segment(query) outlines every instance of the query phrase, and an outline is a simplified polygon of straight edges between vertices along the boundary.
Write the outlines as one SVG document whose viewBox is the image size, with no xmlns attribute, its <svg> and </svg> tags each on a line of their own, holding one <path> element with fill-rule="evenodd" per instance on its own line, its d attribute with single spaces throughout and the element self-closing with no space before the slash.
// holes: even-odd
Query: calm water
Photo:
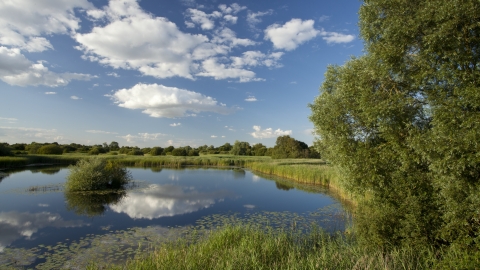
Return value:
<svg viewBox="0 0 480 270">
<path fill-rule="evenodd" d="M 12 264 L 12 256 L 28 256 L 18 252 L 31 249 L 29 261 L 22 265 L 36 265 L 44 262 L 48 259 L 38 255 L 43 251 L 41 247 L 52 247 L 61 243 L 77 243 L 93 236 L 130 232 L 131 228 L 161 228 L 156 232 L 163 232 L 170 227 L 196 225 L 198 220 L 215 214 L 247 216 L 257 213 L 279 212 L 303 215 L 339 203 L 320 189 L 307 192 L 294 188 L 287 182 L 278 182 L 260 177 L 251 172 L 238 169 L 181 169 L 152 169 L 130 168 L 133 177 L 136 181 L 136 187 L 123 194 L 108 194 L 93 196 L 65 194 L 62 186 L 68 173 L 67 168 L 41 168 L 12 173 L 0 181 L 0 265 Z M 343 230 L 342 222 L 327 223 L 325 218 L 317 213 L 316 218 L 321 226 Z M 91 247 L 93 240 L 84 246 Z"/>
</svg>

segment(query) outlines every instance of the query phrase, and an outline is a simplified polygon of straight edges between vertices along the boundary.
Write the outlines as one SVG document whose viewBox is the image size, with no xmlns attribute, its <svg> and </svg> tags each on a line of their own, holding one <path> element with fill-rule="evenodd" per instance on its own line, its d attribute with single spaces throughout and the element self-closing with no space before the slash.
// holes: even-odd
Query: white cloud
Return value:
<svg viewBox="0 0 480 270">
<path fill-rule="evenodd" d="M 197 23 L 202 28 L 208 30 L 214 30 L 210 38 L 205 35 L 185 33 L 179 30 L 176 24 L 163 17 L 156 17 L 149 13 L 144 12 L 135 0 L 113 0 L 99 12 L 88 11 L 88 15 L 102 18 L 103 25 L 99 23 L 88 33 L 74 35 L 75 40 L 81 45 L 75 47 L 83 52 L 83 58 L 116 68 L 137 70 L 144 75 L 152 76 L 158 78 L 168 78 L 177 76 L 194 80 L 197 77 L 212 77 L 216 79 L 237 79 L 242 82 L 263 80 L 255 78 L 254 71 L 225 66 L 217 65 L 218 59 L 227 56 L 235 47 L 257 45 L 255 41 L 245 38 L 238 38 L 235 32 L 228 28 L 222 27 L 215 29 L 215 20 L 223 17 L 233 23 L 235 19 L 233 15 L 244 8 L 237 5 L 230 5 L 231 14 L 223 14 L 217 10 L 210 14 L 197 9 L 188 9 L 186 13 L 187 21 L 187 27 L 194 27 Z"/>
<path fill-rule="evenodd" d="M 222 13 L 226 14 L 230 14 L 231 13 L 236 14 L 241 11 L 247 9 L 247 7 L 245 6 L 241 6 L 235 2 L 228 7 L 224 4 L 219 5 L 218 7 L 222 12 Z"/>
<path fill-rule="evenodd" d="M 233 112 L 237 108 L 229 108 L 224 104 L 217 102 L 214 98 L 203 95 L 199 93 L 178 88 L 155 84 L 142 84 L 140 83 L 129 89 L 122 89 L 109 96 L 118 106 L 130 109 L 141 109 L 143 113 L 150 115 L 152 117 L 165 117 L 170 118 L 191 116 L 191 113 L 212 112 L 223 114 L 228 114 Z"/>
<path fill-rule="evenodd" d="M 96 134 L 119 134 L 115 132 L 111 132 L 99 130 L 86 130 L 85 132 Z"/>
<path fill-rule="evenodd" d="M 170 125 L 170 126 L 175 127 L 179 126 L 182 124 L 180 123 L 173 123 L 171 124 Z"/>
<path fill-rule="evenodd" d="M 36 63 L 32 63 L 21 54 L 19 49 L 10 49 L 6 47 L 0 46 L 0 80 L 1 80 L 11 85 L 24 86 L 32 85 L 33 86 L 43 85 L 51 87 L 65 86 L 72 80 L 89 80 L 94 77 L 88 74 L 68 73 L 55 73 L 51 71 L 43 65 L 44 61 L 39 61 Z"/>
<path fill-rule="evenodd" d="M 207 36 L 186 34 L 180 31 L 175 24 L 162 17 L 154 17 L 142 10 L 136 1 L 131 0 L 125 1 L 110 1 L 109 6 L 104 8 L 108 22 L 105 26 L 95 26 L 90 33 L 73 35 L 75 39 L 80 45 L 76 47 L 84 52 L 84 58 L 117 68 L 139 70 L 142 74 L 162 78 L 177 76 L 193 79 L 192 73 L 194 68 L 191 57 L 191 52 L 199 45 L 208 41 Z"/>
<path fill-rule="evenodd" d="M 273 10 L 270 9 L 270 10 L 263 12 L 253 12 L 249 11 L 247 15 L 247 22 L 249 25 L 251 29 L 256 29 L 256 24 L 260 23 L 262 20 L 261 18 L 262 16 L 271 15 L 273 14 Z"/>
<path fill-rule="evenodd" d="M 78 100 L 82 99 L 82 98 L 75 96 L 71 96 L 70 98 L 74 100 Z"/>
<path fill-rule="evenodd" d="M 291 135 L 292 133 L 292 131 L 290 130 L 286 130 L 284 131 L 280 129 L 274 130 L 272 128 L 268 128 L 263 130 L 262 131 L 261 126 L 253 126 L 254 132 L 250 133 L 254 138 L 262 139 L 267 138 L 272 138 L 285 135 Z"/>
<path fill-rule="evenodd" d="M 257 44 L 257 43 L 249 39 L 243 39 L 237 38 L 235 32 L 230 29 L 226 27 L 220 29 L 215 31 L 215 33 L 214 37 L 211 41 L 212 43 L 223 44 L 224 44 L 228 45 L 229 50 L 230 49 L 237 46 L 249 46 Z"/>
<path fill-rule="evenodd" d="M 128 142 L 134 143 L 135 142 L 138 140 L 144 141 L 144 142 L 148 141 L 157 140 L 165 136 L 166 136 L 166 134 L 158 133 L 138 133 L 137 135 L 133 135 L 129 134 L 124 136 L 117 136 L 117 137 L 125 139 Z"/>
<path fill-rule="evenodd" d="M 283 25 L 275 24 L 268 26 L 266 30 L 264 31 L 265 35 L 265 40 L 270 40 L 273 44 L 276 49 L 284 49 L 288 51 L 296 49 L 300 45 L 316 37 L 321 31 L 314 29 L 314 20 L 309 20 L 303 21 L 300 19 L 293 19 Z"/>
<path fill-rule="evenodd" d="M 121 76 L 119 75 L 118 74 L 114 72 L 109 72 L 111 73 L 107 73 L 107 77 L 108 76 L 116 77 L 117 78 Z"/>
<path fill-rule="evenodd" d="M 249 102 L 253 102 L 257 101 L 256 97 L 254 96 L 249 96 L 244 100 Z"/>
<path fill-rule="evenodd" d="M 214 18 L 215 19 L 222 17 L 222 15 L 220 12 L 216 11 L 210 14 L 207 14 L 201 10 L 189 8 L 186 12 L 185 16 L 186 16 L 190 19 L 192 23 L 199 25 L 204 30 L 212 30 L 215 26 Z"/>
<path fill-rule="evenodd" d="M 278 62 L 284 53 L 282 52 L 278 52 L 272 53 L 268 55 L 264 54 L 259 51 L 248 51 L 243 53 L 241 57 L 231 57 L 232 62 L 232 66 L 239 68 L 247 66 L 264 66 L 273 68 L 274 67 L 281 67 L 282 65 Z"/>
<path fill-rule="evenodd" d="M 215 58 L 204 60 L 202 64 L 203 71 L 197 74 L 198 76 L 213 77 L 217 80 L 226 79 L 230 78 L 234 79 L 238 78 L 240 83 L 241 82 L 260 81 L 265 79 L 255 78 L 255 73 L 252 71 L 244 69 L 234 67 L 230 67 L 227 65 L 222 63 L 218 63 L 218 60 Z"/>
<path fill-rule="evenodd" d="M 228 14 L 223 17 L 226 20 L 224 21 L 231 22 L 229 23 L 235 24 L 237 23 L 238 17 Z"/>
<path fill-rule="evenodd" d="M 317 20 L 320 22 L 326 21 L 330 19 L 330 16 L 324 15 L 323 15 Z"/>
<path fill-rule="evenodd" d="M 212 138 L 217 138 L 219 136 L 213 135 L 209 136 Z"/>
<path fill-rule="evenodd" d="M 225 138 L 227 136 L 222 136 L 220 137 Z"/>
<path fill-rule="evenodd" d="M 320 34 L 321 35 L 323 40 L 327 41 L 328 44 L 333 43 L 348 43 L 354 40 L 356 36 L 352 35 L 348 35 L 340 33 L 334 32 L 327 32 L 323 30 L 322 30 Z"/>
<path fill-rule="evenodd" d="M 94 6 L 86 0 L 51 0 L 47 1 L 29 0 L 16 0 L 14 1 L 0 1 L 0 44 L 33 52 L 39 52 L 53 48 L 50 42 L 40 35 L 64 34 L 68 34 L 73 32 L 80 28 L 79 24 L 80 20 L 75 16 L 75 9 L 90 9 Z"/>
<path fill-rule="evenodd" d="M 46 95 L 54 95 L 58 93 L 55 92 L 45 92 Z"/>
</svg>

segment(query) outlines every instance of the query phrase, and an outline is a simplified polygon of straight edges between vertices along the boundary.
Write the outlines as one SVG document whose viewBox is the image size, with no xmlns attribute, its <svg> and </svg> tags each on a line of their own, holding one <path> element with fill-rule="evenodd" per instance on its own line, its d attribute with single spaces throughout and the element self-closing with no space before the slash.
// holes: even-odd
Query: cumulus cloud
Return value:
<svg viewBox="0 0 480 270">
<path fill-rule="evenodd" d="M 17 0 L 13 1 L 0 1 L 0 44 L 6 46 L 17 48 L 31 52 L 39 52 L 53 48 L 50 42 L 41 35 L 64 34 L 68 34 L 74 32 L 80 28 L 80 21 L 75 15 L 75 9 L 90 9 L 94 6 L 86 0 L 51 0 L 47 1 L 29 0 Z"/>
<path fill-rule="evenodd" d="M 239 68 L 247 66 L 255 66 L 278 67 L 283 66 L 278 62 L 284 54 L 283 52 L 278 52 L 272 53 L 267 55 L 262 53 L 259 51 L 248 51 L 243 53 L 241 57 L 231 57 L 232 62 L 232 66 Z"/>
<path fill-rule="evenodd" d="M 245 8 L 235 4 L 225 6 L 222 12 L 216 11 L 209 14 L 197 9 L 190 8 L 185 13 L 187 27 L 194 27 L 198 25 L 205 30 L 213 30 L 210 34 L 211 38 L 201 34 L 191 34 L 180 31 L 176 24 L 163 17 L 156 17 L 142 10 L 135 0 L 122 1 L 118 0 L 111 0 L 109 5 L 100 10 L 88 10 L 88 15 L 97 19 L 103 19 L 88 33 L 78 33 L 73 36 L 80 45 L 75 47 L 83 52 L 83 58 L 95 62 L 115 68 L 120 68 L 130 70 L 137 70 L 144 75 L 152 76 L 158 78 L 168 78 L 177 76 L 194 80 L 198 77 L 212 77 L 216 79 L 237 79 L 242 82 L 256 81 L 254 71 L 227 66 L 216 65 L 220 57 L 230 61 L 227 55 L 236 47 L 257 45 L 255 41 L 245 38 L 238 38 L 235 32 L 225 26 L 215 27 L 215 21 L 222 18 L 234 24 L 237 19 L 234 15 Z"/>
<path fill-rule="evenodd" d="M 226 79 L 230 79 L 238 78 L 240 82 L 260 81 L 265 79 L 255 78 L 255 73 L 252 71 L 240 68 L 235 67 L 231 67 L 223 63 L 218 63 L 218 59 L 214 58 L 206 60 L 202 62 L 203 71 L 197 74 L 199 76 L 212 77 L 216 80 Z"/>
<path fill-rule="evenodd" d="M 239 17 L 235 16 L 229 14 L 227 15 L 226 15 L 223 17 L 225 21 L 226 21 L 232 24 L 236 24 L 238 19 L 238 18 Z"/>
<path fill-rule="evenodd" d="M 180 123 L 173 123 L 171 124 L 170 125 L 170 126 L 175 127 L 179 126 L 182 124 Z"/>
<path fill-rule="evenodd" d="M 215 26 L 214 18 L 215 19 L 220 18 L 222 17 L 222 13 L 217 11 L 212 12 L 214 13 L 208 14 L 200 10 L 196 9 L 189 8 L 186 12 L 185 16 L 189 18 L 193 24 L 200 25 L 201 29 L 206 30 L 212 30 Z"/>
<path fill-rule="evenodd" d="M 71 96 L 70 98 L 74 100 L 80 100 L 83 99 L 77 96 Z"/>
<path fill-rule="evenodd" d="M 85 132 L 89 133 L 98 134 L 119 134 L 115 132 L 111 132 L 99 130 L 86 130 Z"/>
<path fill-rule="evenodd" d="M 315 29 L 313 20 L 309 20 L 303 21 L 300 19 L 293 19 L 283 25 L 275 24 L 268 26 L 266 30 L 264 31 L 265 35 L 265 40 L 270 40 L 273 44 L 276 49 L 283 49 L 288 51 L 296 49 L 300 45 L 314 38 L 321 33 L 320 31 Z"/>
<path fill-rule="evenodd" d="M 166 134 L 158 133 L 137 133 L 137 135 L 133 135 L 129 134 L 124 136 L 117 136 L 117 137 L 125 139 L 128 143 L 129 142 L 133 143 L 139 140 L 143 141 L 144 142 L 155 140 L 157 140 L 165 136 L 166 136 Z"/>
<path fill-rule="evenodd" d="M 244 100 L 249 102 L 253 102 L 257 101 L 256 97 L 254 96 L 249 96 Z"/>
<path fill-rule="evenodd" d="M 58 93 L 55 92 L 45 92 L 46 95 L 54 95 Z"/>
<path fill-rule="evenodd" d="M 90 33 L 77 34 L 73 37 L 80 45 L 76 48 L 84 52 L 84 58 L 117 68 L 140 70 L 141 74 L 162 78 L 177 76 L 193 79 L 191 67 L 192 63 L 191 54 L 192 50 L 201 44 L 208 41 L 207 36 L 186 34 L 180 31 L 175 24 L 162 17 L 155 17 L 143 11 L 135 0 L 127 1 L 110 1 L 109 6 L 104 8 L 105 16 L 108 20 L 107 25 L 94 27 Z"/>
<path fill-rule="evenodd" d="M 1 80 L 11 85 L 24 86 L 34 86 L 43 85 L 51 87 L 65 86 L 72 80 L 89 80 L 95 77 L 87 74 L 69 73 L 56 73 L 51 71 L 45 66 L 43 61 L 39 61 L 35 63 L 30 62 L 20 51 L 20 49 L 14 48 L 10 49 L 0 45 L 0 80 Z"/>
<path fill-rule="evenodd" d="M 219 136 L 213 135 L 209 136 L 212 138 L 217 138 Z"/>
<path fill-rule="evenodd" d="M 142 84 L 140 83 L 129 89 L 121 89 L 108 96 L 119 106 L 130 109 L 141 109 L 143 113 L 150 115 L 152 117 L 163 117 L 170 118 L 192 116 L 192 113 L 209 112 L 213 112 L 223 114 L 229 114 L 236 110 L 236 108 L 229 108 L 224 104 L 217 102 L 214 98 L 203 95 L 199 93 L 174 87 L 168 87 L 163 85 L 153 84 Z"/>
<path fill-rule="evenodd" d="M 222 13 L 227 14 L 236 14 L 241 11 L 244 10 L 248 9 L 247 8 L 246 6 L 240 6 L 239 4 L 235 3 L 234 3 L 229 6 L 228 6 L 224 4 L 220 4 L 218 7 L 221 11 Z"/>
<path fill-rule="evenodd" d="M 262 139 L 267 138 L 272 138 L 285 135 L 291 135 L 292 133 L 292 131 L 290 130 L 286 130 L 284 131 L 280 129 L 274 130 L 272 128 L 268 128 L 263 130 L 262 131 L 261 126 L 253 126 L 254 132 L 250 133 L 254 138 Z"/>
</svg>

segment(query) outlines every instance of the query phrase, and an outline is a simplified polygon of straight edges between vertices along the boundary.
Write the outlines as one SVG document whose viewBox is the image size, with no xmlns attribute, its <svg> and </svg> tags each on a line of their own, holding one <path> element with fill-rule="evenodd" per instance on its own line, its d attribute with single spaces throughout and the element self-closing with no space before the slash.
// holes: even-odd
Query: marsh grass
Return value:
<svg viewBox="0 0 480 270">
<path fill-rule="evenodd" d="M 121 266 L 111 266 L 106 269 L 267 269 L 430 269 L 435 266 L 431 259 L 434 254 L 428 250 L 398 249 L 385 253 L 380 250 L 372 251 L 360 247 L 353 236 L 339 233 L 331 234 L 325 232 L 318 228 L 312 230 L 307 234 L 301 234 L 291 230 L 275 229 L 271 227 L 261 227 L 245 224 L 238 224 L 225 226 L 201 236 L 193 243 L 183 238 L 158 245 L 155 251 L 141 255 Z M 86 269 L 99 269 L 96 265 L 92 264 Z"/>
</svg>

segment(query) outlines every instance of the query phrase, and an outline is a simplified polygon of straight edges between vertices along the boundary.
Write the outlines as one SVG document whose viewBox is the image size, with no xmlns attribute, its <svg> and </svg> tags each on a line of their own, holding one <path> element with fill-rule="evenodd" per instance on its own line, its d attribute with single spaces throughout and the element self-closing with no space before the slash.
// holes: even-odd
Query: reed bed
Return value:
<svg viewBox="0 0 480 270">
<path fill-rule="evenodd" d="M 59 155 L 23 155 L 25 156 L 7 157 L 0 157 L 0 168 L 11 168 L 29 166 L 33 166 L 37 164 L 67 165 L 74 164 L 83 157 L 81 156 Z"/>
<path fill-rule="evenodd" d="M 252 225 L 228 225 L 209 233 L 206 237 L 200 237 L 193 243 L 182 238 L 156 247 L 155 251 L 150 252 L 129 261 L 124 266 L 110 266 L 102 269 L 240 269 L 380 269 L 429 269 L 436 268 L 435 254 L 430 250 L 416 250 L 408 248 L 395 249 L 387 253 L 380 250 L 369 250 L 358 245 L 354 237 L 339 233 L 331 235 L 319 229 L 305 235 L 290 231 L 279 230 L 271 228 L 262 228 Z M 100 269 L 95 265 L 91 265 L 86 269 Z"/>
</svg>

